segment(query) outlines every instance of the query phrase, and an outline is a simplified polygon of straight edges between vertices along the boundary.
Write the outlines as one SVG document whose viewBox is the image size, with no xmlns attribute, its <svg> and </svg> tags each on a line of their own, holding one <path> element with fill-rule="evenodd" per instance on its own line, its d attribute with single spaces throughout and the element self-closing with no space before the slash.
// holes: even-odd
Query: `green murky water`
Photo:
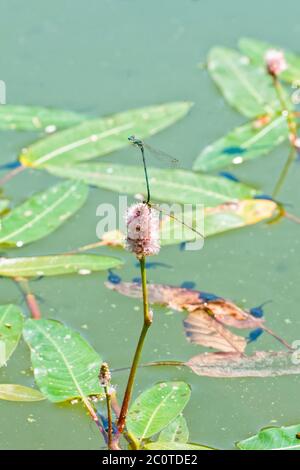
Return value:
<svg viewBox="0 0 300 470">
<path fill-rule="evenodd" d="M 207 144 L 241 122 L 242 118 L 225 104 L 207 74 L 196 67 L 214 44 L 233 46 L 241 35 L 252 36 L 298 50 L 300 30 L 299 19 L 300 8 L 298 0 L 287 0 L 281 4 L 268 0 L 214 2 L 191 0 L 104 0 L 76 1 L 0 0 L 1 13 L 0 24 L 0 78 L 7 83 L 7 103 L 49 105 L 101 115 L 144 105 L 177 100 L 190 100 L 196 103 L 188 117 L 152 139 L 151 143 L 179 157 L 186 168 L 190 168 L 198 152 Z M 177 247 L 162 249 L 159 261 L 172 265 L 171 269 L 151 270 L 148 275 L 151 281 L 178 285 L 185 280 L 195 281 L 198 288 L 231 298 L 250 307 L 272 299 L 266 310 L 267 323 L 289 341 L 300 339 L 299 300 L 299 227 L 287 221 L 275 226 L 260 225 L 207 240 L 202 251 L 181 253 Z M 231 448 L 235 441 L 256 432 L 260 426 L 272 424 L 297 424 L 300 419 L 296 398 L 300 383 L 297 377 L 232 380 L 201 378 L 184 369 L 140 369 L 135 393 L 161 379 L 180 379 L 192 384 L 192 398 L 185 412 L 191 432 L 191 440 L 222 448 Z M 105 273 L 87 277 L 73 276 L 38 281 L 32 284 L 33 290 L 43 299 L 42 310 L 45 317 L 60 319 L 81 332 L 113 367 L 127 366 L 130 362 L 139 332 L 141 315 L 138 301 L 124 298 L 104 288 Z M 101 445 L 97 432 L 80 407 L 58 406 L 50 403 L 22 404 L 0 402 L 0 449 L 98 449 Z M 117 203 L 117 194 L 91 189 L 88 202 L 77 215 L 52 235 L 27 247 L 9 252 L 11 256 L 55 253 L 94 241 L 96 221 L 95 209 L 103 201 Z M 187 344 L 182 329 L 182 317 L 178 312 L 168 316 L 165 310 L 156 308 L 154 326 L 145 348 L 144 361 L 160 359 L 186 359 L 203 349 Z M 241 178 L 270 192 L 288 150 L 284 145 L 269 156 L 242 166 L 235 171 Z M 22 343 L 6 367 L 0 370 L 0 382 L 33 385 L 28 349 Z M 7 194 L 16 201 L 21 201 L 35 191 L 50 186 L 56 179 L 44 173 L 28 171 L 7 185 Z M 13 160 L 21 147 L 36 139 L 34 134 L 2 133 L 0 141 L 0 163 Z M 295 164 L 280 198 L 299 216 L 299 193 L 300 165 Z M 12 282 L 1 279 L 0 292 L 1 303 L 21 302 L 20 292 Z M 127 262 L 120 275 L 127 281 L 139 275 L 132 258 L 122 253 Z M 136 155 L 128 149 L 108 157 L 117 162 L 132 162 Z M 263 336 L 255 346 L 263 349 L 280 347 L 269 337 Z M 113 378 L 119 390 L 123 390 L 127 375 L 124 371 Z"/>
</svg>

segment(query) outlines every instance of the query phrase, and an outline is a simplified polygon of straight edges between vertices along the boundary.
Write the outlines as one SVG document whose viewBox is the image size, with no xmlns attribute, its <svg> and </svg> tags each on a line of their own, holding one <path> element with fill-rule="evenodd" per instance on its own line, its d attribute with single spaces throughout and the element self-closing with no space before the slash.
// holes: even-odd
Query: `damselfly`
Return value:
<svg viewBox="0 0 300 470">
<path fill-rule="evenodd" d="M 180 161 L 167 153 L 153 148 L 142 140 L 133 135 L 128 137 L 128 140 L 141 151 L 144 170 L 145 178 L 147 193 L 147 198 L 144 202 L 154 209 L 169 217 L 178 223 L 184 226 L 190 230 L 203 239 L 204 237 L 202 233 L 201 233 L 193 227 L 181 220 L 173 214 L 169 213 L 161 208 L 158 204 L 154 204 L 149 200 L 151 199 L 150 188 L 146 161 L 145 156 L 145 149 L 149 150 L 153 154 L 158 157 L 165 159 L 173 165 L 177 165 Z"/>
<path fill-rule="evenodd" d="M 141 151 L 144 170 L 147 190 L 147 198 L 146 203 L 148 204 L 150 201 L 150 189 L 148 175 L 146 162 L 145 155 L 145 149 L 146 149 L 151 153 L 159 158 L 161 157 L 161 158 L 165 159 L 173 165 L 177 165 L 179 163 L 178 159 L 177 159 L 166 153 L 162 151 L 155 149 L 149 145 L 147 144 L 142 140 L 133 135 L 128 137 L 128 140 Z"/>
</svg>

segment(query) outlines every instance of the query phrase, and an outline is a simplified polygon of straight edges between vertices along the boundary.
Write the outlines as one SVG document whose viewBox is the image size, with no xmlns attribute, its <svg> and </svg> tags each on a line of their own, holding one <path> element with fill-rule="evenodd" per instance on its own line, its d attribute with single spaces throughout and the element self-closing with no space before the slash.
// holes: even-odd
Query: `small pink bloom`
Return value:
<svg viewBox="0 0 300 470">
<path fill-rule="evenodd" d="M 284 54 L 282 51 L 274 49 L 268 49 L 265 55 L 265 61 L 268 73 L 271 75 L 276 76 L 280 75 L 281 73 L 287 69 L 287 65 Z"/>
<path fill-rule="evenodd" d="M 139 203 L 133 205 L 128 208 L 126 216 L 127 229 L 126 248 L 130 251 L 136 254 L 138 258 L 145 256 L 157 255 L 160 249 L 159 228 L 159 212 L 150 207 L 145 203 Z"/>
</svg>

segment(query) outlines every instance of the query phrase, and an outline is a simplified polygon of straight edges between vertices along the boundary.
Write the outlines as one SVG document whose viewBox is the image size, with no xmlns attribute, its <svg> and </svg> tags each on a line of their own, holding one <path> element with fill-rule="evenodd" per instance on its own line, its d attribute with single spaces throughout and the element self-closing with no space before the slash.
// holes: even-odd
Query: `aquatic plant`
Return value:
<svg viewBox="0 0 300 470">
<path fill-rule="evenodd" d="M 4 163 L 0 170 L 7 172 L 0 181 L 2 187 L 22 172 L 30 179 L 29 167 L 66 180 L 31 196 L 14 207 L 2 190 L 0 201 L 1 226 L 0 245 L 4 252 L 0 259 L 0 276 L 16 283 L 26 303 L 30 318 L 25 317 L 23 307 L 11 303 L 0 307 L 0 368 L 7 364 L 23 336 L 31 354 L 31 364 L 37 389 L 18 384 L 0 384 L 0 399 L 24 402 L 48 400 L 53 403 L 68 403 L 84 407 L 99 431 L 104 445 L 110 449 L 209 450 L 209 447 L 189 442 L 189 430 L 183 412 L 191 394 L 190 386 L 182 381 L 162 381 L 145 390 L 131 404 L 138 367 L 167 367 L 188 368 L 197 375 L 216 378 L 251 377 L 270 377 L 299 374 L 299 361 L 291 361 L 296 352 L 288 342 L 268 326 L 263 314 L 263 306 L 247 309 L 220 295 L 197 290 L 193 283 L 177 286 L 147 283 L 147 269 L 164 265 L 159 261 L 151 263 L 146 259 L 166 246 L 177 244 L 184 249 L 186 242 L 203 237 L 201 233 L 188 226 L 176 214 L 168 214 L 152 201 L 186 204 L 204 204 L 205 237 L 265 221 L 276 222 L 284 216 L 296 222 L 299 218 L 288 213 L 283 205 L 275 200 L 285 181 L 299 150 L 297 96 L 288 88 L 300 79 L 300 59 L 295 54 L 253 39 L 243 39 L 238 43 L 242 53 L 221 47 L 214 48 L 209 52 L 207 70 L 228 102 L 250 120 L 204 149 L 195 161 L 193 171 L 176 168 L 156 168 L 146 165 L 143 152 L 144 167 L 106 162 L 89 162 L 95 158 L 128 146 L 128 136 L 136 132 L 141 139 L 130 137 L 131 141 L 144 151 L 144 139 L 173 124 L 188 113 L 193 104 L 185 102 L 169 103 L 132 110 L 97 118 L 70 111 L 40 107 L 0 106 L 0 130 L 39 131 L 39 139 L 22 150 L 17 160 Z M 141 298 L 143 306 L 143 325 L 129 373 L 124 396 L 114 388 L 118 370 L 110 370 L 109 366 L 83 336 L 60 321 L 44 318 L 43 307 L 34 291 L 33 281 L 48 276 L 72 275 L 87 276 L 102 271 L 108 271 L 107 287 L 125 296 Z M 60 253 L 38 256 L 9 257 L 9 249 L 21 250 L 27 245 L 49 236 L 81 210 L 87 199 L 90 185 L 120 193 L 144 195 L 143 201 L 130 207 L 127 214 L 127 234 L 116 231 L 105 234 L 102 239 Z M 144 342 L 154 318 L 150 304 L 159 305 L 185 314 L 183 329 L 187 340 L 206 349 L 187 360 L 179 359 L 141 363 Z M 271 197 L 250 184 L 245 184 L 228 170 L 215 175 L 206 173 L 221 170 L 231 164 L 236 165 L 268 153 L 283 141 L 289 142 L 290 152 Z M 288 449 L 299 448 L 300 425 L 264 429 L 254 436 L 237 442 L 237 449 Z M 126 248 L 136 256 L 141 277 L 130 283 L 124 282 L 113 270 L 125 264 L 120 257 L 83 253 L 98 247 Z M 262 334 L 269 334 L 284 350 L 265 351 L 257 349 L 248 354 L 248 344 L 256 347 Z M 196 215 L 191 211 L 192 227 Z"/>
</svg>

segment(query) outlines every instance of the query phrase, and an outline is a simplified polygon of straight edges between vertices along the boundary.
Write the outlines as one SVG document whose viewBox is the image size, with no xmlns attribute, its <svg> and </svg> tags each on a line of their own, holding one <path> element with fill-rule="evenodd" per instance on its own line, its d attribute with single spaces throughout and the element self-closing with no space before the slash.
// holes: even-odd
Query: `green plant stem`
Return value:
<svg viewBox="0 0 300 470">
<path fill-rule="evenodd" d="M 289 171 L 290 167 L 295 159 L 296 155 L 296 150 L 294 146 L 292 146 L 290 150 L 289 155 L 281 172 L 278 179 L 272 194 L 273 199 L 277 196 L 281 189 L 285 181 Z"/>
<path fill-rule="evenodd" d="M 292 145 L 294 146 L 297 138 L 297 127 L 296 123 L 294 119 L 294 113 L 289 111 L 288 105 L 285 99 L 285 98 L 282 86 L 277 76 L 272 76 L 273 80 L 274 87 L 278 98 L 282 108 L 282 112 L 287 114 L 286 115 L 286 119 L 288 127 L 290 134 L 290 140 Z"/>
<path fill-rule="evenodd" d="M 295 119 L 295 113 L 291 112 L 286 102 L 282 86 L 277 76 L 272 74 L 273 83 L 277 96 L 282 108 L 282 113 L 286 113 L 286 118 L 287 124 L 289 131 L 289 138 L 291 146 L 291 150 L 277 182 L 274 189 L 272 196 L 276 197 L 281 189 L 284 182 L 286 178 L 291 165 L 294 160 L 296 156 L 297 127 Z"/>
<path fill-rule="evenodd" d="M 0 180 L 0 186 L 4 185 L 6 183 L 10 180 L 12 179 L 18 174 L 22 172 L 26 169 L 26 166 L 18 166 L 18 167 L 12 170 L 8 173 L 1 179 Z"/>
<path fill-rule="evenodd" d="M 108 432 L 108 440 L 107 445 L 108 443 L 108 449 L 111 449 L 112 447 L 112 418 L 111 401 L 111 397 L 108 386 L 105 386 L 104 389 L 105 394 L 106 398 L 107 409 L 108 427 L 107 434 Z"/>
<path fill-rule="evenodd" d="M 132 394 L 134 382 L 137 370 L 140 360 L 146 335 L 152 323 L 152 315 L 149 308 L 146 276 L 145 257 L 143 257 L 139 260 L 140 262 L 141 274 L 142 282 L 143 304 L 144 321 L 137 347 L 135 353 L 130 371 L 127 385 L 121 409 L 117 425 L 119 433 L 122 433 L 125 427 L 127 414 Z"/>
</svg>

